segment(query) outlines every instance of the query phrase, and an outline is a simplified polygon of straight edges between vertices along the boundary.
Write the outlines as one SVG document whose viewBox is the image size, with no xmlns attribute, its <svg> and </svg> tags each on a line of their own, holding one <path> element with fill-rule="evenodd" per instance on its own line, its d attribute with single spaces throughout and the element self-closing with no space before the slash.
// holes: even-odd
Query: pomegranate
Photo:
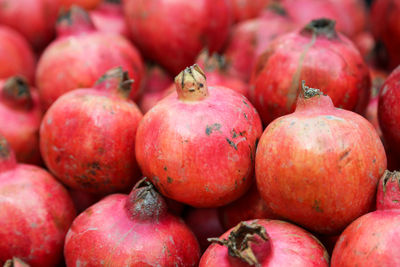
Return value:
<svg viewBox="0 0 400 267">
<path fill-rule="evenodd" d="M 4 265 L 4 267 L 28 267 L 30 266 L 21 260 L 21 259 L 14 257 L 13 258 L 6 261 Z"/>
<path fill-rule="evenodd" d="M 143 82 L 143 93 L 138 103 L 141 110 L 144 114 L 149 110 L 160 100 L 165 96 L 165 93 L 168 88 L 173 82 L 173 78 L 163 69 L 157 65 L 148 65 L 146 75 Z"/>
<path fill-rule="evenodd" d="M 4 126 L 0 128 L 0 133 L 7 139 L 16 155 L 18 161 L 26 163 L 37 164 L 41 164 L 41 158 L 39 148 L 39 134 L 38 134 L 42 116 L 40 108 L 39 99 L 38 95 L 35 89 L 31 90 L 25 79 L 17 75 L 6 80 L 0 80 L 0 125 Z"/>
<path fill-rule="evenodd" d="M 131 45 L 128 40 L 121 36 L 116 34 L 104 33 L 96 31 L 91 20 L 86 12 L 80 8 L 76 7 L 72 7 L 66 14 L 59 19 L 57 26 L 58 38 L 45 50 L 40 59 L 37 67 L 36 80 L 37 85 L 44 108 L 47 109 L 58 97 L 67 92 L 77 88 L 89 87 L 104 73 L 111 68 L 120 66 L 128 71 L 129 75 L 135 80 L 130 96 L 133 98 L 139 90 L 141 83 L 141 78 L 144 72 L 141 58 L 136 48 Z"/>
<path fill-rule="evenodd" d="M 95 9 L 89 12 L 92 20 L 96 28 L 100 31 L 108 33 L 117 33 L 130 39 L 130 32 L 124 17 L 122 7 L 119 0 L 103 0 L 103 2 Z"/>
<path fill-rule="evenodd" d="M 280 0 L 281 3 L 288 15 L 290 17 L 298 24 L 303 25 L 307 23 L 311 20 L 318 19 L 324 17 L 337 21 L 337 30 L 351 38 L 354 37 L 365 29 L 367 24 L 367 10 L 365 1 L 361 0 Z"/>
<path fill-rule="evenodd" d="M 182 71 L 175 79 L 176 91 L 165 98 L 154 106 L 144 117 L 139 125 L 136 137 L 136 156 L 143 174 L 151 180 L 162 194 L 177 201 L 196 207 L 208 208 L 221 206 L 233 201 L 245 193 L 253 181 L 254 156 L 257 141 L 262 131 L 260 119 L 256 111 L 245 97 L 230 89 L 222 87 L 208 87 L 204 73 L 196 64 Z"/>
<path fill-rule="evenodd" d="M 49 43 L 54 36 L 55 31 L 54 28 L 54 24 L 56 21 L 59 10 L 59 0 L 0 0 L 0 24 L 9 26 L 13 28 L 23 35 L 36 50 L 41 50 Z M 4 43 L 2 39 L 0 43 Z M 7 64 L 8 68 L 9 64 Z"/>
<path fill-rule="evenodd" d="M 400 108 L 398 104 L 400 100 L 400 66 L 391 73 L 382 86 L 379 95 L 378 114 L 379 124 L 383 134 L 386 144 L 390 150 L 392 150 L 395 154 L 400 155 Z"/>
<path fill-rule="evenodd" d="M 133 40 L 139 47 L 146 57 L 155 61 L 163 66 L 174 75 L 178 73 L 184 68 L 194 63 L 199 52 L 206 46 L 211 53 L 220 50 L 224 44 L 228 36 L 230 27 L 232 21 L 231 10 L 229 0 L 199 0 L 195 1 L 179 0 L 123 0 L 124 13 L 131 31 Z"/>
<path fill-rule="evenodd" d="M 97 202 L 104 197 L 104 195 L 98 194 L 92 194 L 78 190 L 76 190 L 70 189 L 69 192 L 71 197 L 73 201 L 78 214 L 85 210 L 89 207 Z"/>
<path fill-rule="evenodd" d="M 58 0 L 64 8 L 69 8 L 74 5 L 76 5 L 88 10 L 96 8 L 96 6 L 100 4 L 103 0 Z"/>
<path fill-rule="evenodd" d="M 33 52 L 30 46 L 24 38 L 19 33 L 8 27 L 4 26 L 0 26 L 0 62 L 4 62 L 0 66 L 0 79 L 5 79 L 17 75 L 21 75 L 25 77 L 31 84 L 33 80 L 35 69 L 35 60 Z M 1 9 L 1 0 L 0 1 L 0 11 Z M 1 19 L 1 13 L 0 15 L 0 21 Z"/>
<path fill-rule="evenodd" d="M 400 234 L 399 222 L 400 218 L 400 207 L 399 203 L 400 195 L 399 187 L 400 183 L 400 172 L 390 172 L 386 171 L 379 183 L 377 205 L 378 210 L 364 215 L 353 222 L 344 230 L 335 246 L 332 257 L 332 267 L 361 266 L 379 267 L 384 266 L 400 266 L 400 259 L 398 256 L 400 253 L 400 248 L 398 245 L 398 237 Z"/>
<path fill-rule="evenodd" d="M 224 57 L 216 53 L 209 55 L 208 51 L 203 51 L 199 56 L 197 60 L 197 64 L 203 69 L 207 77 L 207 83 L 212 86 L 220 86 L 229 88 L 247 97 L 248 97 L 248 85 L 238 78 L 232 75 L 229 75 L 226 71 L 227 64 Z"/>
<path fill-rule="evenodd" d="M 350 110 L 356 110 L 362 114 L 368 103 L 370 87 L 369 69 L 356 48 L 346 37 L 335 31 L 335 22 L 326 18 L 312 21 L 302 29 L 282 36 L 274 41 L 259 58 L 252 75 L 251 83 L 254 90 L 250 90 L 250 99 L 260 113 L 261 118 L 266 125 L 276 118 L 294 111 L 300 80 L 306 80 L 318 87 L 322 88 L 325 94 L 330 96 L 335 106 Z"/>
<path fill-rule="evenodd" d="M 89 208 L 75 219 L 66 237 L 64 251 L 67 267 L 80 266 L 100 266 L 104 265 L 115 266 L 196 266 L 200 256 L 199 245 L 194 235 L 181 219 L 168 212 L 164 200 L 160 194 L 155 191 L 152 184 L 145 180 L 140 180 L 129 195 L 119 194 L 110 195 Z"/>
<path fill-rule="evenodd" d="M 189 210 L 185 217 L 185 222 L 194 233 L 195 234 L 200 245 L 201 250 L 204 252 L 210 244 L 207 239 L 215 236 L 219 236 L 224 233 L 224 229 L 222 227 L 218 217 L 217 209 L 213 208 L 209 208 L 197 209 L 191 208 L 193 209 Z"/>
<path fill-rule="evenodd" d="M 78 189 L 90 193 L 101 194 L 129 190 L 140 177 L 139 171 L 135 158 L 135 137 L 137 128 L 142 115 L 136 105 L 128 98 L 132 81 L 128 79 L 128 74 L 119 67 L 110 70 L 97 81 L 93 88 L 75 90 L 64 95 L 52 105 L 45 115 L 40 128 L 40 147 L 44 161 L 51 172 L 64 183 L 74 189 Z"/>
<path fill-rule="evenodd" d="M 324 247 L 315 237 L 306 231 L 299 227 L 283 221 L 259 219 L 242 222 L 235 227 L 230 229 L 219 238 L 213 238 L 209 240 L 214 242 L 201 257 L 199 267 L 218 266 L 225 267 L 258 266 L 262 267 L 273 266 L 290 266 L 297 267 L 308 266 L 312 267 L 321 266 L 329 267 L 329 256 Z"/>
<path fill-rule="evenodd" d="M 273 10 L 267 10 L 258 18 L 241 22 L 233 27 L 230 38 L 224 53 L 224 56 L 226 60 L 225 67 L 227 73 L 233 77 L 237 77 L 247 82 L 250 80 L 251 72 L 258 56 L 262 54 L 269 45 L 273 39 L 293 29 L 294 27 L 293 23 L 284 15 Z"/>
<path fill-rule="evenodd" d="M 365 59 L 369 61 L 373 58 L 373 55 L 376 43 L 372 34 L 370 31 L 364 30 L 366 31 L 361 32 L 351 39 L 354 41 L 355 46 L 356 46 L 363 57 Z"/>
<path fill-rule="evenodd" d="M 233 227 L 242 221 L 253 219 L 279 219 L 278 216 L 274 215 L 271 210 L 261 197 L 258 191 L 256 184 L 254 183 L 246 194 L 237 200 L 229 204 L 218 209 L 219 216 L 221 223 L 225 230 L 229 229 Z"/>
<path fill-rule="evenodd" d="M 237 22 L 250 19 L 259 16 L 260 14 L 263 10 L 268 4 L 272 0 L 230 0 L 231 3 L 233 7 L 234 22 L 235 21 Z"/>
<path fill-rule="evenodd" d="M 49 173 L 42 169 L 33 165 L 17 164 L 14 154 L 4 137 L 0 136 L 0 250 L 0 267 L 9 259 L 13 257 L 17 257 L 33 267 L 38 266 L 56 266 L 60 261 L 62 257 L 62 249 L 65 236 L 69 227 L 75 216 L 75 212 L 72 201 L 69 196 L 65 188 L 52 177 Z"/>
<path fill-rule="evenodd" d="M 377 0 L 373 2 L 371 10 L 371 26 L 374 37 L 378 40 L 382 42 L 388 55 L 388 67 L 392 69 L 396 68 L 400 63 L 400 52 L 398 48 L 400 45 L 400 24 L 398 23 L 398 19 L 400 12 L 400 2 L 396 0 Z"/>
<path fill-rule="evenodd" d="M 357 114 L 350 111 L 335 108 L 329 96 L 323 95 L 320 90 L 306 87 L 303 80 L 303 92 L 299 95 L 295 112 L 277 119 L 266 128 L 257 147 L 256 160 L 256 180 L 260 194 L 274 213 L 305 227 L 316 233 L 330 235 L 337 234 L 345 227 L 355 219 L 368 211 L 374 200 L 378 180 L 386 168 L 386 156 L 381 140 L 372 125 L 365 119 Z"/>
</svg>

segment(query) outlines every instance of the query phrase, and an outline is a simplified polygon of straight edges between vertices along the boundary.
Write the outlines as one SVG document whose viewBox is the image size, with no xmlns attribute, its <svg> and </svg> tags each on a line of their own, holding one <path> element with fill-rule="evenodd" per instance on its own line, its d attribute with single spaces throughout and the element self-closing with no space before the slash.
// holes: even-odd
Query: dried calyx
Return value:
<svg viewBox="0 0 400 267">
<path fill-rule="evenodd" d="M 12 258 L 14 259 L 10 259 L 6 261 L 3 267 L 29 267 L 29 265 L 20 259 L 15 257 Z"/>
<path fill-rule="evenodd" d="M 202 69 L 195 63 L 193 66 L 185 68 L 179 75 L 175 77 L 175 83 L 178 96 L 179 99 L 185 101 L 196 101 L 204 99 L 208 96 L 208 90 L 206 82 L 206 77 Z"/>
<path fill-rule="evenodd" d="M 311 88 L 307 86 L 306 85 L 304 79 L 302 82 L 302 94 L 305 99 L 308 99 L 318 95 L 323 95 L 323 94 L 320 90 L 315 88 Z"/>
<path fill-rule="evenodd" d="M 15 76 L 8 79 L 5 83 L 2 92 L 2 97 L 7 104 L 13 107 L 17 108 L 26 109 L 30 109 L 33 104 L 33 100 L 31 95 L 29 86 L 26 80 L 22 77 L 18 76 Z"/>
<path fill-rule="evenodd" d="M 250 243 L 256 243 L 264 241 L 268 241 L 268 236 L 264 227 L 260 225 L 255 222 L 249 223 L 245 222 L 241 222 L 232 230 L 227 239 L 213 238 L 208 238 L 208 242 L 213 242 L 227 247 L 229 255 L 240 259 L 252 266 L 258 266 L 259 263 L 255 255 L 250 246 Z"/>
<path fill-rule="evenodd" d="M 90 32 L 91 31 L 95 31 L 95 27 L 88 13 L 82 8 L 78 6 L 72 5 L 68 11 L 62 12 L 60 14 L 57 21 L 57 27 L 56 25 L 58 35 L 72 35 Z"/>
<path fill-rule="evenodd" d="M 330 39 L 335 38 L 337 37 L 337 33 L 335 29 L 335 21 L 330 19 L 324 18 L 319 19 L 313 20 L 304 27 L 301 32 L 305 34 L 310 34 L 310 33 L 317 36 L 324 36 Z"/>
<path fill-rule="evenodd" d="M 123 71 L 122 67 L 117 67 L 108 71 L 101 77 L 99 79 L 95 84 L 95 88 L 104 91 L 115 92 L 119 94 L 124 98 L 128 98 L 131 91 L 131 87 L 134 81 L 134 80 L 130 79 L 127 71 Z"/>
<path fill-rule="evenodd" d="M 386 193 L 387 188 L 387 184 L 390 182 L 391 182 L 395 183 L 396 181 L 399 187 L 399 191 L 400 189 L 400 172 L 396 171 L 390 172 L 392 171 L 386 170 L 384 174 L 383 175 L 382 184 L 383 182 L 383 188 L 382 188 L 384 193 Z"/>
</svg>

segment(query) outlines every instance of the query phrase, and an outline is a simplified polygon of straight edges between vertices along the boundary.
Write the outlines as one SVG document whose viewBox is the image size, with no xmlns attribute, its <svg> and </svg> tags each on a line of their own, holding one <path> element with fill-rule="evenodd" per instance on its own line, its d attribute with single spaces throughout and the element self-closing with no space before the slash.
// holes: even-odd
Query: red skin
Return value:
<svg viewBox="0 0 400 267">
<path fill-rule="evenodd" d="M 315 88 L 319 88 L 333 100 L 334 105 L 340 108 L 357 111 L 363 113 L 368 103 L 370 91 L 370 83 L 369 70 L 356 47 L 344 36 L 340 34 L 332 38 L 328 38 L 323 34 L 318 35 L 313 39 L 313 33 L 300 30 L 282 36 L 274 41 L 259 58 L 256 66 L 253 70 L 251 81 L 254 90 L 250 90 L 250 99 L 257 109 L 263 121 L 264 125 L 268 125 L 271 121 L 281 116 L 293 112 L 301 81 L 304 80 Z"/>
<path fill-rule="evenodd" d="M 42 162 L 39 147 L 39 134 L 38 134 L 42 116 L 39 102 L 39 98 L 35 88 L 29 88 L 26 82 L 24 85 L 26 89 L 30 91 L 30 97 L 25 100 L 30 102 L 21 102 L 16 98 L 8 100 L 4 94 L 6 80 L 0 80 L 0 124 L 7 127 L 0 127 L 0 134 L 6 138 L 15 152 L 18 161 L 20 162 L 40 165 Z"/>
<path fill-rule="evenodd" d="M 199 242 L 200 246 L 202 252 L 204 252 L 211 243 L 206 239 L 208 238 L 217 237 L 223 234 L 224 230 L 219 220 L 218 215 L 217 209 L 213 208 L 208 208 L 210 209 L 204 208 L 206 209 L 191 209 L 186 215 L 184 219 L 186 223 L 196 236 Z"/>
<path fill-rule="evenodd" d="M 33 165 L 17 164 L 13 153 L 9 154 L 4 151 L 8 148 L 4 138 L 0 137 L 1 148 L 0 155 L 0 263 L 1 267 L 6 260 L 14 257 L 18 257 L 33 267 L 38 266 L 56 266 L 62 258 L 62 251 L 65 235 L 75 216 L 75 210 L 71 199 L 66 189 L 52 176 L 46 171 Z"/>
<path fill-rule="evenodd" d="M 73 8 L 70 13 L 71 25 L 65 20 L 57 24 L 58 38 L 49 45 L 43 53 L 38 63 L 36 78 L 37 85 L 44 109 L 48 109 L 51 104 L 59 97 L 63 94 L 78 88 L 90 87 L 101 75 L 111 68 L 120 66 L 128 71 L 130 77 L 135 81 L 130 95 L 133 99 L 139 90 L 144 70 L 142 60 L 139 53 L 133 45 L 125 38 L 117 34 L 107 33 L 96 31 L 87 13 L 77 8 Z"/>
<path fill-rule="evenodd" d="M 99 194 L 105 193 L 120 192 L 131 188 L 140 175 L 135 158 L 135 137 L 138 124 L 143 116 L 135 104 L 122 95 L 119 86 L 121 81 L 119 76 L 111 76 L 91 88 L 75 90 L 62 96 L 52 105 L 43 118 L 40 130 L 40 147 L 44 161 L 51 172 L 64 183 L 72 188 L 81 190 L 85 192 Z"/>
<path fill-rule="evenodd" d="M 58 0 L 60 3 L 64 8 L 68 8 L 72 6 L 73 5 L 77 5 L 88 10 L 96 8 L 103 0 Z"/>
<path fill-rule="evenodd" d="M 258 144 L 256 158 L 256 176 L 257 184 L 260 194 L 274 213 L 305 227 L 316 233 L 330 235 L 338 234 L 341 230 L 358 217 L 368 212 L 374 200 L 378 181 L 386 168 L 386 155 L 381 141 L 374 128 L 366 119 L 355 113 L 345 110 L 335 108 L 329 96 L 320 95 L 305 100 L 302 95 L 298 98 L 296 112 L 277 119 L 266 128 Z"/>
<path fill-rule="evenodd" d="M 363 58 L 368 59 L 372 57 L 374 51 L 373 51 L 376 45 L 374 38 L 371 32 L 369 31 L 363 31 L 355 36 L 352 40 L 353 40 L 355 45 L 358 49 L 363 57 Z"/>
<path fill-rule="evenodd" d="M 268 4 L 272 0 L 230 0 L 232 7 L 233 5 L 233 9 L 234 21 L 237 22 L 247 20 L 253 18 L 254 18 L 260 15 L 264 8 L 266 8 Z"/>
<path fill-rule="evenodd" d="M 375 0 L 371 8 L 371 25 L 373 34 L 376 39 L 382 41 L 385 47 L 388 54 L 389 65 L 389 69 L 392 70 L 397 67 L 400 63 L 400 54 L 399 50 L 400 42 L 400 24 L 398 23 L 398 19 L 400 12 L 400 2 L 396 0 Z"/>
<path fill-rule="evenodd" d="M 174 75 L 178 74 L 182 69 L 193 64 L 199 52 L 206 46 L 210 52 L 219 51 L 224 44 L 228 36 L 232 18 L 229 0 L 199 0 L 195 1 L 179 0 L 123 0 L 124 13 L 131 31 L 134 42 L 146 57 L 155 61 L 163 66 Z"/>
<path fill-rule="evenodd" d="M 143 174 L 151 180 L 162 194 L 183 203 L 196 207 L 218 207 L 233 201 L 245 193 L 251 184 L 252 180 L 254 162 L 255 144 L 262 130 L 260 119 L 255 109 L 248 103 L 247 99 L 230 89 L 217 87 L 208 87 L 208 96 L 201 100 L 189 101 L 181 100 L 175 92 L 169 95 L 157 104 L 145 115 L 138 128 L 136 143 L 136 157 Z M 182 89 L 178 78 L 176 85 L 179 96 Z M 201 89 L 207 89 L 207 84 L 203 80 Z"/>
<path fill-rule="evenodd" d="M 246 82 L 250 81 L 251 71 L 256 62 L 257 57 L 262 54 L 274 38 L 291 30 L 295 27 L 290 20 L 286 17 L 278 14 L 272 11 L 265 11 L 261 17 L 239 23 L 233 27 L 230 39 L 224 52 L 227 64 L 227 72 L 231 75 L 229 76 L 240 78 Z"/>
<path fill-rule="evenodd" d="M 92 20 L 96 28 L 100 31 L 108 33 L 117 33 L 129 39 L 131 34 L 123 14 L 122 7 L 120 4 L 110 3 L 106 1 L 101 3 L 97 8 L 89 12 Z"/>
<path fill-rule="evenodd" d="M 104 195 L 92 194 L 77 190 L 70 189 L 69 192 L 72 199 L 76 208 L 78 214 L 85 210 L 89 207 L 97 202 L 104 197 Z"/>
<path fill-rule="evenodd" d="M 173 82 L 173 78 L 163 69 L 157 65 L 147 67 L 147 72 L 143 82 L 143 92 L 139 101 L 138 100 L 138 104 L 141 110 L 144 114 L 154 106 L 157 102 L 163 98 L 166 90 L 170 87 Z"/>
<path fill-rule="evenodd" d="M 167 267 L 180 266 L 196 266 L 199 259 L 199 245 L 194 235 L 180 218 L 168 213 L 164 202 L 147 209 L 146 207 L 149 202 L 135 206 L 134 202 L 129 201 L 134 192 L 135 188 L 130 195 L 116 194 L 108 196 L 79 215 L 74 221 L 66 237 L 64 251 L 67 267 L 82 266 L 100 266 L 104 265 L 115 266 L 163 266 Z"/>
<path fill-rule="evenodd" d="M 382 131 L 385 142 L 388 148 L 396 154 L 400 155 L 400 107 L 398 104 L 400 100 L 400 86 L 399 82 L 400 78 L 400 68 L 396 68 L 389 76 L 386 80 L 382 87 L 379 95 L 378 114 L 379 123 Z"/>
<path fill-rule="evenodd" d="M 8 25 L 22 34 L 36 50 L 41 50 L 49 43 L 54 36 L 54 26 L 59 10 L 59 5 L 58 1 L 52 0 L 0 0 L 0 24 Z"/>
<path fill-rule="evenodd" d="M 337 30 L 341 32 L 350 38 L 354 37 L 365 29 L 367 24 L 367 10 L 365 1 L 361 0 L 282 0 L 281 3 L 288 15 L 290 17 L 294 20 L 296 24 L 305 25 L 310 21 L 314 19 L 325 18 L 329 18 L 335 20 L 337 24 Z"/>
<path fill-rule="evenodd" d="M 4 62 L 0 66 L 0 79 L 5 79 L 17 75 L 21 75 L 25 77 L 30 83 L 33 83 L 34 74 L 35 70 L 35 60 L 33 51 L 28 42 L 24 38 L 24 37 L 17 32 L 11 28 L 4 26 L 0 26 L 0 62 Z M 1 11 L 1 0 L 0 1 L 0 13 Z"/>
<path fill-rule="evenodd" d="M 261 267 L 271 267 L 288 266 L 299 267 L 308 266 L 313 267 L 320 266 L 329 267 L 329 256 L 322 244 L 311 234 L 299 227 L 283 221 L 262 219 L 258 220 L 253 220 L 248 222 L 254 221 L 265 227 L 269 240 L 263 241 L 258 238 L 259 243 L 249 243 Z M 249 265 L 243 261 L 229 255 L 227 247 L 217 244 L 212 244 L 203 255 L 200 260 L 199 267 L 217 266 L 222 267 L 245 267 Z M 227 238 L 232 229 L 230 229 L 219 238 Z"/>
<path fill-rule="evenodd" d="M 235 226 L 242 221 L 254 219 L 280 219 L 276 215 L 272 213 L 271 209 L 267 206 L 265 202 L 261 197 L 258 191 L 255 182 L 246 194 L 237 200 L 229 204 L 218 209 L 219 216 L 221 223 L 225 230 L 227 230 Z"/>
</svg>

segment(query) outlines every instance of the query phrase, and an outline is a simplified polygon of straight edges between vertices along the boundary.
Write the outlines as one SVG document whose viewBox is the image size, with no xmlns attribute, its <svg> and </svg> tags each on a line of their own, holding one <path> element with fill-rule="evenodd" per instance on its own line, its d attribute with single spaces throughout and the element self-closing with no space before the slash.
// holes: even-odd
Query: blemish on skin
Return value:
<svg viewBox="0 0 400 267">
<path fill-rule="evenodd" d="M 226 140 L 229 144 L 231 146 L 236 150 L 237 150 L 237 145 L 232 141 L 228 138 L 226 138 Z"/>
<path fill-rule="evenodd" d="M 207 125 L 206 128 L 205 133 L 209 136 L 213 131 L 217 131 L 221 132 L 220 129 L 221 128 L 221 124 L 217 123 L 215 123 L 211 125 Z"/>
<path fill-rule="evenodd" d="M 49 125 L 52 124 L 52 120 L 53 122 L 52 118 L 48 118 L 47 121 L 48 126 Z"/>
<path fill-rule="evenodd" d="M 31 228 L 36 228 L 39 226 L 35 223 L 33 222 L 30 224 Z"/>
<path fill-rule="evenodd" d="M 246 101 L 244 100 L 241 101 L 244 103 L 249 109 L 250 107 Z"/>
<path fill-rule="evenodd" d="M 206 192 L 210 192 L 210 190 L 208 186 L 204 186 Z"/>
<path fill-rule="evenodd" d="M 164 171 L 167 171 L 167 167 L 165 166 L 163 167 Z"/>
<path fill-rule="evenodd" d="M 323 209 L 319 206 L 321 206 L 321 201 L 317 200 L 315 200 L 312 208 L 316 211 L 316 212 L 323 213 Z"/>
<path fill-rule="evenodd" d="M 173 181 L 173 179 L 171 177 L 167 176 L 167 181 L 168 183 L 172 183 Z"/>
<path fill-rule="evenodd" d="M 246 113 L 243 113 L 245 119 L 248 120 L 248 117 Z"/>
</svg>

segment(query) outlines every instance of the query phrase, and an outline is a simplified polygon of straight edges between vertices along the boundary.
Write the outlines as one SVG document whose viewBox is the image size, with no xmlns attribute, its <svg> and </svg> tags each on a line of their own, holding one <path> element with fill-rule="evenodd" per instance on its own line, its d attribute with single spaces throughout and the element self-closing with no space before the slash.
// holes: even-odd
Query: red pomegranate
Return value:
<svg viewBox="0 0 400 267">
<path fill-rule="evenodd" d="M 103 0 L 103 2 L 95 9 L 89 12 L 94 25 L 100 31 L 108 33 L 117 33 L 130 39 L 130 31 L 128 27 L 123 14 L 122 5 L 120 4 L 120 0 Z"/>
<path fill-rule="evenodd" d="M 364 215 L 353 222 L 344 230 L 335 246 L 332 257 L 332 267 L 363 266 L 375 267 L 388 266 L 400 266 L 400 248 L 398 238 L 400 235 L 400 229 L 399 225 L 400 217 L 400 207 L 399 203 L 400 195 L 399 187 L 400 183 L 400 172 L 390 172 L 386 171 L 379 183 L 377 205 L 378 210 Z"/>
<path fill-rule="evenodd" d="M 135 182 L 139 179 L 140 175 L 135 158 L 135 137 L 137 128 L 142 115 L 136 105 L 128 98 L 132 81 L 128 79 L 128 74 L 118 67 L 110 70 L 97 81 L 93 88 L 86 88 L 72 91 L 62 96 L 52 105 L 43 118 L 40 130 L 40 147 L 43 158 L 50 171 L 65 184 L 74 189 L 78 189 L 90 193 L 99 194 L 117 192 L 131 189 Z"/>
<path fill-rule="evenodd" d="M 207 77 L 207 81 L 208 85 L 213 86 L 220 86 L 229 88 L 247 97 L 248 97 L 248 85 L 240 79 L 234 76 L 227 73 L 227 66 L 225 58 L 223 56 L 216 53 L 209 55 L 208 51 L 203 51 L 196 60 L 198 65 L 203 69 Z"/>
<path fill-rule="evenodd" d="M 210 244 L 210 243 L 207 239 L 215 236 L 219 236 L 224 233 L 224 229 L 223 229 L 219 220 L 218 215 L 217 209 L 213 208 L 209 208 L 197 209 L 193 208 L 188 211 L 184 218 L 186 223 L 193 232 L 197 238 L 199 242 L 201 250 L 204 252 Z"/>
<path fill-rule="evenodd" d="M 367 24 L 367 10 L 365 1 L 361 0 L 281 0 L 280 2 L 286 11 L 289 17 L 291 17 L 297 24 L 304 25 L 311 20 L 313 20 L 325 17 L 336 21 L 337 25 L 337 30 L 351 38 L 354 37 L 365 29 Z"/>
<path fill-rule="evenodd" d="M 120 66 L 128 71 L 129 75 L 135 80 L 130 96 L 133 98 L 139 90 L 141 83 L 141 79 L 144 71 L 142 61 L 139 53 L 130 43 L 127 39 L 117 34 L 103 33 L 96 30 L 88 15 L 83 9 L 76 7 L 72 7 L 64 16 L 60 17 L 57 26 L 58 38 L 46 48 L 39 61 L 36 76 L 36 81 L 39 92 L 45 110 L 59 97 L 63 94 L 74 89 L 79 88 L 89 87 L 104 73 L 111 68 Z"/>
<path fill-rule="evenodd" d="M 151 180 L 162 194 L 177 201 L 196 207 L 218 207 L 233 201 L 245 193 L 253 180 L 254 157 L 256 144 L 262 130 L 260 119 L 256 111 L 245 97 L 230 89 L 222 87 L 212 87 L 207 85 L 204 73 L 196 64 L 182 71 L 175 79 L 176 91 L 162 100 L 147 113 L 139 125 L 136 137 L 136 156 L 143 174 Z"/>
<path fill-rule="evenodd" d="M 33 267 L 40 266 L 56 266 L 62 258 L 62 250 L 65 236 L 75 216 L 74 206 L 66 189 L 47 172 L 41 168 L 31 165 L 17 164 L 14 154 L 4 137 L 0 136 L 0 250 L 0 266 L 13 257 L 18 257 Z"/>
<path fill-rule="evenodd" d="M 80 214 L 80 213 L 100 200 L 105 196 L 101 194 L 93 194 L 78 190 L 70 189 L 69 192 L 72 200 L 75 206 L 77 213 Z"/>
<path fill-rule="evenodd" d="M 262 13 L 263 9 L 267 7 L 267 6 L 271 0 L 230 0 L 232 7 L 233 5 L 233 9 L 234 21 L 237 22 L 247 20 L 258 16 Z"/>
<path fill-rule="evenodd" d="M 16 257 L 13 257 L 13 258 L 6 261 L 4 265 L 4 267 L 29 267 L 29 265 L 25 263 L 25 262 L 20 259 Z"/>
<path fill-rule="evenodd" d="M 62 6 L 62 7 L 66 8 L 70 8 L 71 6 L 76 5 L 88 10 L 96 8 L 103 0 L 58 0 Z"/>
<path fill-rule="evenodd" d="M 133 189 L 129 195 L 119 194 L 110 195 L 89 208 L 75 219 L 66 237 L 64 252 L 66 263 L 68 267 L 87 265 L 88 266 L 163 266 L 167 267 L 180 266 L 196 266 L 200 255 L 198 242 L 193 234 L 180 218 L 168 212 L 164 200 L 160 194 L 155 191 L 152 184 L 142 179 Z"/>
<path fill-rule="evenodd" d="M 248 82 L 250 79 L 252 69 L 255 64 L 257 57 L 261 55 L 269 45 L 273 39 L 293 29 L 294 27 L 293 23 L 289 20 L 287 16 L 273 10 L 267 10 L 258 18 L 241 22 L 233 27 L 228 44 L 224 52 L 224 56 L 226 60 L 225 67 L 227 73 L 234 77 L 236 77 Z"/>
<path fill-rule="evenodd" d="M 363 57 L 365 59 L 368 61 L 372 61 L 374 55 L 374 51 L 376 44 L 376 43 L 372 34 L 369 30 L 364 30 L 352 38 L 353 41 L 355 45 L 358 49 L 360 53 Z"/>
<path fill-rule="evenodd" d="M 257 266 L 263 267 L 272 266 L 286 266 L 301 267 L 305 266 L 314 267 L 320 266 L 329 267 L 329 256 L 324 247 L 314 236 L 301 228 L 292 224 L 283 221 L 273 220 L 251 220 L 242 222 L 235 227 L 230 229 L 219 238 L 213 238 L 209 240 L 214 242 L 201 257 L 199 267 L 217 266 L 224 267 L 236 267 Z"/>
<path fill-rule="evenodd" d="M 144 115 L 149 110 L 160 100 L 165 96 L 166 91 L 170 86 L 173 82 L 173 77 L 168 74 L 164 69 L 157 65 L 149 65 L 146 70 L 146 75 L 143 82 L 143 92 L 139 101 L 138 100 L 138 104 Z"/>
<path fill-rule="evenodd" d="M 279 217 L 273 214 L 271 210 L 262 198 L 259 193 L 256 184 L 254 183 L 246 194 L 237 200 L 229 204 L 218 209 L 219 216 L 221 223 L 225 230 L 227 230 L 235 226 L 241 222 L 253 219 L 279 219 Z"/>
<path fill-rule="evenodd" d="M 133 40 L 139 47 L 146 57 L 155 61 L 163 66 L 174 75 L 178 74 L 185 67 L 193 64 L 199 52 L 206 46 L 211 53 L 220 50 L 224 44 L 228 36 L 230 27 L 232 21 L 231 10 L 229 0 L 198 0 L 194 1 L 180 0 L 123 0 L 124 13 L 131 31 Z"/>
<path fill-rule="evenodd" d="M 373 2 L 371 10 L 371 27 L 375 38 L 383 43 L 387 53 L 388 53 L 389 68 L 392 69 L 396 68 L 400 63 L 400 52 L 398 48 L 400 45 L 400 24 L 398 23 L 398 19 L 400 12 L 400 2 L 396 0 L 377 0 Z"/>
<path fill-rule="evenodd" d="M 0 26 L 0 62 L 4 62 L 0 66 L 0 79 L 5 79 L 17 75 L 23 75 L 31 84 L 33 81 L 35 69 L 35 60 L 33 52 L 30 46 L 24 38 L 19 33 L 8 27 L 4 26 Z M 0 1 L 0 13 L 1 11 L 1 0 Z M 0 15 L 0 21 L 1 19 L 1 13 Z"/>
<path fill-rule="evenodd" d="M 259 58 L 252 75 L 251 84 L 254 90 L 250 90 L 250 99 L 260 113 L 261 118 L 266 125 L 276 118 L 294 111 L 300 80 L 306 80 L 310 83 L 322 89 L 324 93 L 330 96 L 335 106 L 350 110 L 356 110 L 362 114 L 368 103 L 370 88 L 369 70 L 357 49 L 346 37 L 335 31 L 335 22 L 326 18 L 312 21 L 302 29 L 282 36 L 274 41 Z"/>
<path fill-rule="evenodd" d="M 391 73 L 382 86 L 379 95 L 378 114 L 379 124 L 383 134 L 386 144 L 390 150 L 399 155 L 400 155 L 400 107 L 398 104 L 400 100 L 400 66 Z"/>
<path fill-rule="evenodd" d="M 56 21 L 59 10 L 59 0 L 0 0 L 0 24 L 6 25 L 12 27 L 24 36 L 35 49 L 40 50 L 44 48 L 51 40 L 54 36 L 55 31 L 54 28 L 54 24 Z M 2 39 L 0 43 L 4 43 Z M 9 67 L 9 63 L 5 65 Z"/>
<path fill-rule="evenodd" d="M 303 80 L 303 92 L 299 95 L 295 112 L 274 120 L 265 130 L 257 147 L 256 160 L 256 180 L 260 194 L 274 213 L 305 227 L 316 233 L 331 235 L 337 234 L 352 221 L 363 214 L 367 213 L 374 200 L 378 180 L 386 168 L 386 158 L 384 149 L 381 141 L 373 126 L 365 119 L 359 115 L 350 111 L 335 108 L 329 96 L 323 95 L 320 90 L 306 87 Z"/>
<path fill-rule="evenodd" d="M 0 80 L 0 125 L 4 126 L 0 128 L 0 134 L 4 136 L 7 139 L 16 155 L 19 162 L 35 164 L 41 164 L 41 158 L 39 148 L 39 134 L 38 134 L 42 116 L 40 108 L 39 99 L 36 89 L 30 88 L 25 79 L 17 75 L 6 80 Z"/>
</svg>

